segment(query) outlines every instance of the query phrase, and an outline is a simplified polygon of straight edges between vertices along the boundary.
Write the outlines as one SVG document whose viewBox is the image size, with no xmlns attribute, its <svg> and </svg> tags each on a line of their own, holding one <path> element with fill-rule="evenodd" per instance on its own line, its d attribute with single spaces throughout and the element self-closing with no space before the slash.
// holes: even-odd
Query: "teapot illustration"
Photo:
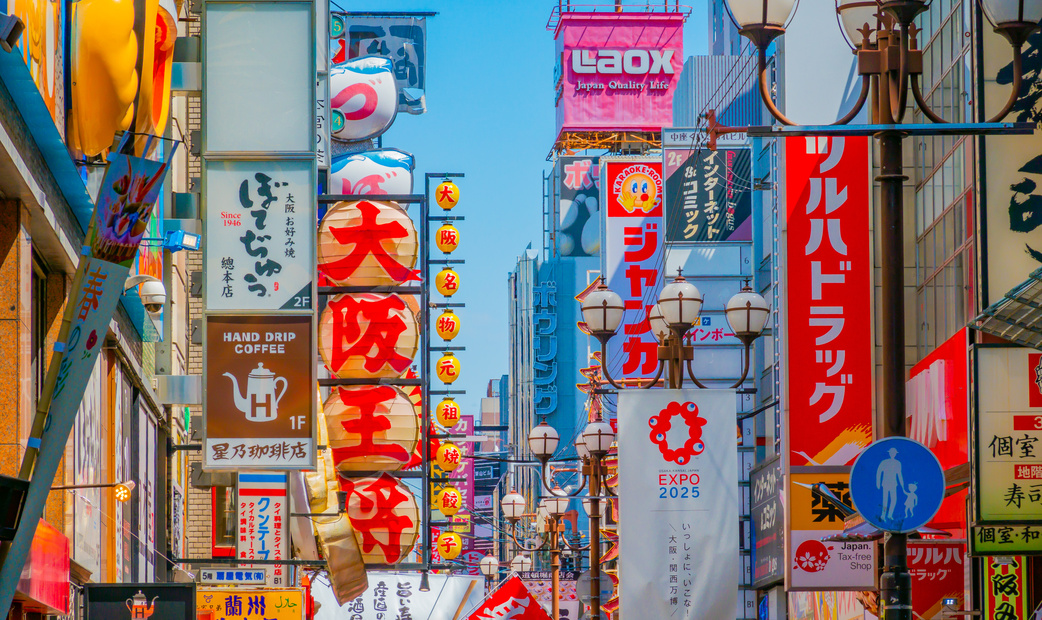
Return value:
<svg viewBox="0 0 1042 620">
<path fill-rule="evenodd" d="M 152 600 L 150 605 L 147 598 L 140 589 L 132 598 L 126 599 L 125 603 L 127 607 L 131 612 L 131 618 L 136 620 L 139 619 L 146 619 L 153 615 L 155 601 L 160 597 L 156 596 Z"/>
<path fill-rule="evenodd" d="M 288 380 L 283 377 L 276 377 L 274 372 L 263 367 L 263 363 L 259 363 L 257 368 L 249 373 L 247 382 L 245 395 L 241 394 L 237 378 L 232 374 L 227 372 L 222 375 L 230 378 L 233 383 L 233 395 L 236 408 L 245 414 L 247 420 L 254 422 L 265 422 L 277 419 L 277 407 L 288 387 Z M 282 388 L 276 397 L 276 386 L 282 381 Z"/>
</svg>

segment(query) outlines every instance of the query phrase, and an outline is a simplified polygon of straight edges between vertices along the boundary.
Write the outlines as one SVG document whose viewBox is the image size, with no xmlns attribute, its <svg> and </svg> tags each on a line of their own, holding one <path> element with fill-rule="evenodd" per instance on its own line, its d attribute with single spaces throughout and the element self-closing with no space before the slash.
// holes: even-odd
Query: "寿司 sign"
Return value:
<svg viewBox="0 0 1042 620">
<path fill-rule="evenodd" d="M 672 98 L 683 64 L 683 13 L 602 13 L 561 13 L 555 35 L 558 63 L 555 73 L 557 132 L 625 129 L 655 131 L 672 124 Z"/>
</svg>

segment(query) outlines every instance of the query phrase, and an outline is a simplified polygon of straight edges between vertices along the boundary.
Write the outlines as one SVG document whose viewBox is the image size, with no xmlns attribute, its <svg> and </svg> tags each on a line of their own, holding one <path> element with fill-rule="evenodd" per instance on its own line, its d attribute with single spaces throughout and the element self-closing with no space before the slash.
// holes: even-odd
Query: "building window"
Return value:
<svg viewBox="0 0 1042 620">
<path fill-rule="evenodd" d="M 46 338 L 50 323 L 50 318 L 47 311 L 47 273 L 42 262 L 34 255 L 32 261 L 32 270 L 30 287 L 32 371 L 34 396 L 37 401 L 40 397 L 46 380 L 47 369 Z"/>
<path fill-rule="evenodd" d="M 213 557 L 234 557 L 237 544 L 237 495 L 235 487 L 220 486 L 211 488 L 213 504 L 213 516 L 212 535 Z"/>
</svg>

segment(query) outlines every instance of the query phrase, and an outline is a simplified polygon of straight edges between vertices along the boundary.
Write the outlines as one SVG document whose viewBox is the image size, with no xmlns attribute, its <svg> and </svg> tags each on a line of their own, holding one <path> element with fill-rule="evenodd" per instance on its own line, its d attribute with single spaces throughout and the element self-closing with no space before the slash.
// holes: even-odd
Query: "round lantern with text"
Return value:
<svg viewBox="0 0 1042 620">
<path fill-rule="evenodd" d="M 447 429 L 454 427 L 460 420 L 460 409 L 458 404 L 451 398 L 446 398 L 437 405 L 435 410 L 437 422 Z"/>
<path fill-rule="evenodd" d="M 445 517 L 450 517 L 456 514 L 462 508 L 462 495 L 454 486 L 446 486 L 437 496 L 437 508 Z"/>
<path fill-rule="evenodd" d="M 437 361 L 436 368 L 436 375 L 443 383 L 450 384 L 454 382 L 459 376 L 461 366 L 459 360 L 451 352 L 447 352 Z"/>
<path fill-rule="evenodd" d="M 435 326 L 436 332 L 443 340 L 450 341 L 458 335 L 461 327 L 460 318 L 450 308 L 439 316 L 436 320 Z"/>
<path fill-rule="evenodd" d="M 399 377 L 409 369 L 418 350 L 420 328 L 416 317 L 417 305 L 414 297 L 394 294 L 352 293 L 339 295 L 330 299 L 320 318 L 318 338 L 321 357 L 335 377 L 361 379 Z"/>
<path fill-rule="evenodd" d="M 451 443 L 445 443 L 438 448 L 435 457 L 435 463 L 442 469 L 450 472 L 455 470 L 460 466 L 462 458 L 462 452 L 459 447 Z"/>
<path fill-rule="evenodd" d="M 415 496 L 405 485 L 385 472 L 379 478 L 342 479 L 339 484 L 346 495 L 346 513 L 355 532 L 361 549 L 363 562 L 367 564 L 395 564 L 405 559 L 411 551 L 417 540 L 420 528 L 419 509 Z"/>
<path fill-rule="evenodd" d="M 336 467 L 340 472 L 361 471 L 395 471 L 407 464 L 420 439 L 420 422 L 414 404 L 401 389 L 391 386 L 342 386 L 333 388 L 324 405 L 329 447 Z"/>
<path fill-rule="evenodd" d="M 449 180 L 445 180 L 437 186 L 435 193 L 435 199 L 438 206 L 445 210 L 450 210 L 456 206 L 460 197 L 458 185 Z"/>
<path fill-rule="evenodd" d="M 451 253 L 458 248 L 460 240 L 459 230 L 450 224 L 445 224 L 438 229 L 435 233 L 435 244 L 441 251 L 447 254 Z"/>
<path fill-rule="evenodd" d="M 438 273 L 435 277 L 435 285 L 438 292 L 446 297 L 450 297 L 455 294 L 458 290 L 460 282 L 458 273 L 450 268 L 445 268 Z"/>
<path fill-rule="evenodd" d="M 452 532 L 444 532 L 438 536 L 436 544 L 438 553 L 445 560 L 452 560 L 459 556 L 463 548 L 462 540 L 458 533 Z"/>
<path fill-rule="evenodd" d="M 332 206 L 319 224 L 317 243 L 318 266 L 319 272 L 338 285 L 367 286 L 393 286 L 412 280 L 419 280 L 419 273 L 413 269 L 418 259 L 417 233 L 411 218 L 396 202 L 365 201 L 339 202 Z"/>
</svg>

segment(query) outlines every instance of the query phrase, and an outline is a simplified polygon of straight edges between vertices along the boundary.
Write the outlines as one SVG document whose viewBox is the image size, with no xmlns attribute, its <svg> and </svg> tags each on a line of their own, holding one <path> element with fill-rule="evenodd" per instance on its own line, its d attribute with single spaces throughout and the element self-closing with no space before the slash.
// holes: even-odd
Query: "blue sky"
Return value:
<svg viewBox="0 0 1042 620">
<path fill-rule="evenodd" d="M 384 137 L 382 145 L 412 152 L 416 158 L 415 191 L 422 192 L 425 172 L 462 172 L 460 205 L 452 212 L 468 218 L 454 225 L 461 231 L 461 245 L 452 258 L 464 258 L 467 264 L 457 267 L 462 285 L 452 300 L 466 303 L 466 308 L 455 311 L 461 317 L 462 331 L 452 344 L 467 347 L 459 355 L 463 374 L 451 388 L 468 390 L 466 396 L 457 398 L 466 414 L 477 413 L 489 379 L 497 379 L 507 371 L 508 324 L 506 279 L 527 244 L 542 248 L 542 175 L 550 166 L 546 159 L 555 138 L 552 80 L 555 59 L 553 34 L 545 28 L 555 2 L 526 0 L 509 2 L 383 0 L 378 3 L 337 1 L 331 10 L 436 11 L 439 15 L 429 19 L 427 34 L 427 113 L 416 117 L 401 113 Z M 708 32 L 706 0 L 686 0 L 693 10 L 685 28 L 685 55 L 706 53 Z"/>
</svg>

